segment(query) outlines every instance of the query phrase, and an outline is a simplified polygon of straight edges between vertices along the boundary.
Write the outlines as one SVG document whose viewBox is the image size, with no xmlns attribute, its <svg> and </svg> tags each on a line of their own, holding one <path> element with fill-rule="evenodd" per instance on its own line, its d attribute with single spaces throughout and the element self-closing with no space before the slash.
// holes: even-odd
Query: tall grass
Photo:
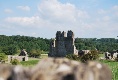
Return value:
<svg viewBox="0 0 118 80">
<path fill-rule="evenodd" d="M 103 61 L 99 61 L 101 62 L 108 65 L 109 67 L 112 71 L 112 80 L 118 80 L 118 62 L 106 60 L 101 60 Z"/>
</svg>

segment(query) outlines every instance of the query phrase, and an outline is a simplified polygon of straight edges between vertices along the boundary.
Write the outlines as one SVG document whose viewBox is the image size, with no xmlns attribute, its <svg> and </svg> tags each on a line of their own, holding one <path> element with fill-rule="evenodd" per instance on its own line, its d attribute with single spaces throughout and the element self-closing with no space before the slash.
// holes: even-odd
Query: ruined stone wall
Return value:
<svg viewBox="0 0 118 80">
<path fill-rule="evenodd" d="M 26 67 L 18 66 L 20 65 L 15 66 L 4 64 L 0 64 L 0 80 L 112 80 L 112 74 L 110 69 L 106 65 L 96 62 L 81 63 L 76 61 L 74 61 L 64 58 L 49 58 L 41 60 L 38 64 L 33 67 Z"/>
<path fill-rule="evenodd" d="M 55 40 L 56 44 L 55 42 L 56 53 L 55 51 L 56 56 L 60 57 L 64 57 L 66 55 L 65 42 L 64 43 L 65 38 L 62 32 L 59 37 L 58 35 L 56 38 L 56 42 Z"/>
<path fill-rule="evenodd" d="M 21 56 L 15 55 L 17 56 L 9 55 L 8 56 L 8 60 L 9 64 L 12 60 L 16 59 L 20 61 L 28 61 L 28 56 Z"/>
<path fill-rule="evenodd" d="M 74 33 L 72 31 L 68 31 L 67 35 L 66 37 L 66 32 L 62 31 L 64 32 L 58 31 L 57 31 L 56 35 L 56 39 L 52 42 L 51 43 L 50 49 L 49 56 L 54 57 L 64 57 L 68 54 L 78 54 L 78 50 L 77 52 L 75 45 L 74 44 Z"/>
</svg>

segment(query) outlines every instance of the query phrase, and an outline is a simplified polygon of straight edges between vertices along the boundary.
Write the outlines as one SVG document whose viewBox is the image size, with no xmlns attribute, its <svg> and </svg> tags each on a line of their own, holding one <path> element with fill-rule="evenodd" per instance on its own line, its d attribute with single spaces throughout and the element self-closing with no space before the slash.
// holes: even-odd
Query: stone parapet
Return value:
<svg viewBox="0 0 118 80">
<path fill-rule="evenodd" d="M 112 74 L 110 69 L 106 65 L 96 62 L 81 63 L 76 61 L 71 60 L 64 58 L 48 58 L 41 60 L 38 64 L 33 67 L 24 67 L 17 65 L 18 66 L 13 66 L 5 64 L 0 64 L 0 80 L 112 80 Z"/>
</svg>

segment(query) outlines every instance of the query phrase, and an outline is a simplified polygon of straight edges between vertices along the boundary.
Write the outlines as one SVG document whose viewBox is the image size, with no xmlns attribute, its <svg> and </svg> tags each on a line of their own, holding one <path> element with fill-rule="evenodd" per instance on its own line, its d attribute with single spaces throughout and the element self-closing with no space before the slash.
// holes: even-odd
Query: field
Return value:
<svg viewBox="0 0 118 80">
<path fill-rule="evenodd" d="M 109 67 L 112 71 L 112 80 L 118 80 L 118 62 L 114 61 L 106 60 L 101 60 L 100 62 L 105 64 L 109 66 Z M 102 57 L 105 55 L 101 54 L 98 56 Z"/>
<path fill-rule="evenodd" d="M 24 66 L 32 66 L 36 65 L 39 61 L 40 60 L 31 60 L 27 61 L 23 61 L 20 63 Z"/>
<path fill-rule="evenodd" d="M 111 61 L 104 60 L 99 62 L 106 64 L 107 64 L 112 71 L 112 80 L 118 80 L 118 62 L 112 61 Z"/>
<path fill-rule="evenodd" d="M 105 64 L 109 66 L 109 67 L 112 71 L 112 76 L 113 76 L 112 80 L 118 80 L 118 62 L 113 61 L 101 60 L 100 62 Z M 40 60 L 47 57 L 47 55 L 46 54 L 42 54 L 40 58 L 39 59 L 33 58 L 29 58 L 29 61 L 23 61 L 22 60 L 21 65 L 26 66 L 33 66 L 37 64 Z M 102 56 L 104 55 L 99 55 Z"/>
<path fill-rule="evenodd" d="M 24 61 L 20 62 L 21 65 L 26 66 L 33 66 L 37 64 L 41 59 L 46 58 L 49 56 L 46 54 L 41 54 L 41 57 L 39 58 L 29 58 L 29 60 L 28 61 Z"/>
</svg>

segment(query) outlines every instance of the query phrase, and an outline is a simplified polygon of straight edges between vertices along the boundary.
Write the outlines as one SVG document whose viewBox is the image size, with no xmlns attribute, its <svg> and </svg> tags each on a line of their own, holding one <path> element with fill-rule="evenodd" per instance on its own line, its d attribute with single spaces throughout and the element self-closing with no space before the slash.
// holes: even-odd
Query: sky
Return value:
<svg viewBox="0 0 118 80">
<path fill-rule="evenodd" d="M 63 31 L 68 32 L 66 31 L 71 30 L 74 32 L 75 36 L 75 37 L 82 38 L 117 38 L 118 34 L 118 0 L 0 0 L 0 35 L 5 35 L 10 36 L 14 35 L 29 36 L 46 38 L 50 39 L 51 38 L 55 38 L 55 35 L 57 31 Z"/>
</svg>

